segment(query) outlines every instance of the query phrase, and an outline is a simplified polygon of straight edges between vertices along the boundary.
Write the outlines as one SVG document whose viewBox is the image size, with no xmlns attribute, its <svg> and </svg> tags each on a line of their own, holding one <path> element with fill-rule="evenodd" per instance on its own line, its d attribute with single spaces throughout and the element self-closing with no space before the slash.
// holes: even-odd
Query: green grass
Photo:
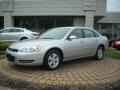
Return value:
<svg viewBox="0 0 120 90">
<path fill-rule="evenodd" d="M 105 51 L 105 57 L 108 57 L 118 59 L 120 60 L 120 50 L 119 52 L 115 50 L 107 49 L 109 50 Z"/>
</svg>

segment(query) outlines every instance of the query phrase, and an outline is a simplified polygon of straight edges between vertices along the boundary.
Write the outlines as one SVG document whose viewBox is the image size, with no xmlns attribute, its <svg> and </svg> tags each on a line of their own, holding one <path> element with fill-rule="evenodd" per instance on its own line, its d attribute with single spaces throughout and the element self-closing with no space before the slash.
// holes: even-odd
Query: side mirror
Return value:
<svg viewBox="0 0 120 90">
<path fill-rule="evenodd" d="M 78 38 L 74 35 L 71 35 L 69 38 L 69 40 L 76 39 Z"/>
</svg>

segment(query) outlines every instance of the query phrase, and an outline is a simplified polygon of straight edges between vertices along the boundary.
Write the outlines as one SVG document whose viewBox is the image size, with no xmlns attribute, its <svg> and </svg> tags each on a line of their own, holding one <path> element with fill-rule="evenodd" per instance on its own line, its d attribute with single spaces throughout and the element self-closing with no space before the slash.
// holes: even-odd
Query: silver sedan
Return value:
<svg viewBox="0 0 120 90">
<path fill-rule="evenodd" d="M 39 34 L 37 32 L 33 32 L 27 29 L 23 28 L 22 28 L 8 27 L 10 28 L 5 28 L 1 30 L 0 31 L 0 41 L 15 41 L 28 39 L 32 39 L 37 38 Z"/>
<path fill-rule="evenodd" d="M 22 41 L 14 43 L 7 49 L 6 54 L 8 60 L 12 63 L 19 65 L 29 66 L 34 65 L 42 65 L 47 69 L 53 70 L 58 68 L 62 62 L 70 60 L 73 60 L 78 58 L 87 57 L 91 56 L 98 60 L 102 60 L 104 53 L 104 52 L 108 46 L 108 39 L 100 34 L 96 31 L 92 29 L 84 27 L 61 27 L 59 28 L 54 28 L 49 30 L 41 35 L 40 36 L 39 38 L 34 40 L 30 40 Z"/>
</svg>

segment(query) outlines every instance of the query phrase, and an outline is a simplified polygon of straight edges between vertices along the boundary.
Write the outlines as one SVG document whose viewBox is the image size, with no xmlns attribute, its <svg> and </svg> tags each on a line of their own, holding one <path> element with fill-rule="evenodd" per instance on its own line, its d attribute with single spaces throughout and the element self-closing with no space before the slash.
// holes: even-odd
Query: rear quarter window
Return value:
<svg viewBox="0 0 120 90">
<path fill-rule="evenodd" d="M 94 35 L 94 37 L 99 37 L 99 34 L 93 31 Z"/>
</svg>

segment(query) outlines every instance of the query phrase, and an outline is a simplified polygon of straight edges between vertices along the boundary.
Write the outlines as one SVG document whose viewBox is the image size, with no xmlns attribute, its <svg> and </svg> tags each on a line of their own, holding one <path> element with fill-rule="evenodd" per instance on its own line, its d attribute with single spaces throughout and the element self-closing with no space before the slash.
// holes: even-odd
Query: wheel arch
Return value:
<svg viewBox="0 0 120 90">
<path fill-rule="evenodd" d="M 62 61 L 64 57 L 63 51 L 59 48 L 57 47 L 53 47 L 49 49 L 48 49 L 45 54 L 44 57 L 44 59 L 46 55 L 49 51 L 54 50 L 55 50 L 59 51 L 62 56 Z"/>
<path fill-rule="evenodd" d="M 102 47 L 103 51 L 105 51 L 105 48 L 104 44 L 101 44 L 97 47 Z"/>
<path fill-rule="evenodd" d="M 21 40 L 24 38 L 25 38 L 29 39 L 30 38 L 26 36 L 22 36 L 18 39 Z"/>
</svg>

